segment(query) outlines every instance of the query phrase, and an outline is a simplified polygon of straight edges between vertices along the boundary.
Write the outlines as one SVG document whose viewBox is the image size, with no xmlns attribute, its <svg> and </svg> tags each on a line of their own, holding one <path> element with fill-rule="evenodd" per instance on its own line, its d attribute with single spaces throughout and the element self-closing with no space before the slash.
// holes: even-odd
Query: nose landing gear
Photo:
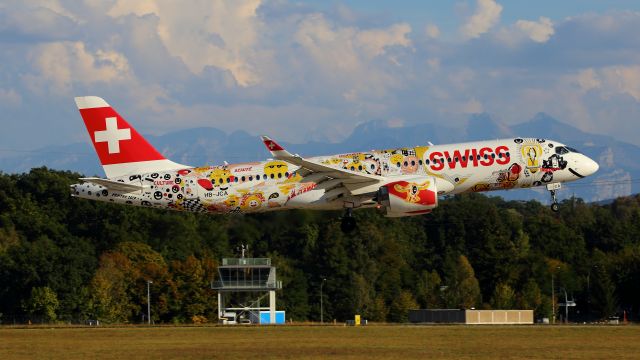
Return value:
<svg viewBox="0 0 640 360">
<path fill-rule="evenodd" d="M 551 184 L 547 184 L 547 190 L 550 192 L 552 201 L 551 208 L 552 212 L 557 212 L 559 211 L 559 207 L 556 196 L 556 191 L 560 189 L 561 187 L 561 183 L 553 183 Z"/>
</svg>

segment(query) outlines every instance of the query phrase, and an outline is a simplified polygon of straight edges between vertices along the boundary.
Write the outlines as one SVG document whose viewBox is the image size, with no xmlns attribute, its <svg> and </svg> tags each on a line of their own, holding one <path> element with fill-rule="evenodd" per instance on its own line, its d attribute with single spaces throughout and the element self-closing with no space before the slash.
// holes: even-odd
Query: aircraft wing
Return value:
<svg viewBox="0 0 640 360">
<path fill-rule="evenodd" d="M 301 176 L 318 175 L 316 176 L 337 180 L 353 195 L 359 195 L 365 193 L 376 191 L 379 184 L 385 181 L 384 177 L 334 167 L 306 159 L 296 154 L 292 154 L 283 148 L 273 140 L 266 136 L 262 136 L 263 142 L 274 158 L 280 160 L 296 165 L 306 170 Z"/>
<path fill-rule="evenodd" d="M 137 191 L 141 191 L 145 188 L 141 185 L 129 184 L 121 182 L 106 179 L 91 177 L 86 178 L 79 178 L 83 181 L 88 182 L 102 186 L 109 190 L 121 192 L 125 193 L 129 193 Z"/>
</svg>

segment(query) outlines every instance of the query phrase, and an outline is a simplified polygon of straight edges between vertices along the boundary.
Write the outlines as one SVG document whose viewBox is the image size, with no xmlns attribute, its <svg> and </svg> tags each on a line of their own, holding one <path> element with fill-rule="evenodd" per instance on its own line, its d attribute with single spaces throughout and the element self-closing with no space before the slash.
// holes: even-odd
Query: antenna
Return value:
<svg viewBox="0 0 640 360">
<path fill-rule="evenodd" d="M 245 258 L 245 252 L 248 251 L 249 247 L 249 246 L 244 244 L 240 244 L 240 245 L 236 247 L 236 251 L 241 253 L 241 258 Z"/>
</svg>

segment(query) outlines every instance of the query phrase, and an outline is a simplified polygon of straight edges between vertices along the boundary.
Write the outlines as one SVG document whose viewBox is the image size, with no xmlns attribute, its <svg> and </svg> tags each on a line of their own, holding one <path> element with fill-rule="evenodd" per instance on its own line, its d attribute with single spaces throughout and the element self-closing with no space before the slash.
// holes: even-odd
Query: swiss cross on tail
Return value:
<svg viewBox="0 0 640 360">
<path fill-rule="evenodd" d="M 96 97 L 82 97 L 76 99 L 79 110 L 84 121 L 102 165 L 108 165 L 134 162 L 166 159 L 154 148 L 123 118 L 110 106 L 103 99 Z"/>
<path fill-rule="evenodd" d="M 274 141 L 268 137 L 266 136 L 262 136 L 263 141 L 264 143 L 270 151 L 283 151 L 284 149 Z"/>
<path fill-rule="evenodd" d="M 292 156 L 291 154 L 273 140 L 271 139 L 267 136 L 262 136 L 262 138 L 263 142 L 272 155 L 272 156 L 277 157 L 281 156 L 288 157 Z"/>
<path fill-rule="evenodd" d="M 125 129 L 118 129 L 117 121 L 117 117 L 109 117 L 105 119 L 105 123 L 106 129 L 101 131 L 94 132 L 94 139 L 95 143 L 103 142 L 107 142 L 108 146 L 108 150 L 109 154 L 120 153 L 120 141 L 125 140 L 131 140 L 131 132 L 129 128 Z"/>
<path fill-rule="evenodd" d="M 187 168 L 188 166 L 177 164 L 168 160 L 148 142 L 122 117 L 102 98 L 94 96 L 76 97 L 76 103 L 107 177 L 111 178 L 130 174 Z"/>
</svg>

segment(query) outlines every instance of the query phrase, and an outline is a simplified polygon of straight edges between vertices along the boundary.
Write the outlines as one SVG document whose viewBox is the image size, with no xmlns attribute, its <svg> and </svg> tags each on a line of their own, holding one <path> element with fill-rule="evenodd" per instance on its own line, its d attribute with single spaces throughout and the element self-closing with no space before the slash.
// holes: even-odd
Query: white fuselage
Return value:
<svg viewBox="0 0 640 360">
<path fill-rule="evenodd" d="M 223 213 L 236 212 L 254 212 L 293 208 L 334 209 L 377 206 L 375 190 L 360 193 L 347 191 L 342 181 L 327 179 L 327 174 L 308 174 L 303 170 L 280 159 L 260 162 L 246 163 L 129 175 L 109 180 L 140 186 L 142 190 L 131 192 L 114 191 L 93 183 L 72 185 L 72 195 L 97 200 L 135 205 L 199 212 Z M 533 187 L 549 184 L 573 181 L 593 173 L 598 169 L 598 164 L 582 154 L 553 140 L 515 138 L 511 139 L 416 147 L 315 157 L 310 160 L 335 168 L 376 175 L 390 182 L 410 178 L 434 178 L 439 195 Z"/>
</svg>

